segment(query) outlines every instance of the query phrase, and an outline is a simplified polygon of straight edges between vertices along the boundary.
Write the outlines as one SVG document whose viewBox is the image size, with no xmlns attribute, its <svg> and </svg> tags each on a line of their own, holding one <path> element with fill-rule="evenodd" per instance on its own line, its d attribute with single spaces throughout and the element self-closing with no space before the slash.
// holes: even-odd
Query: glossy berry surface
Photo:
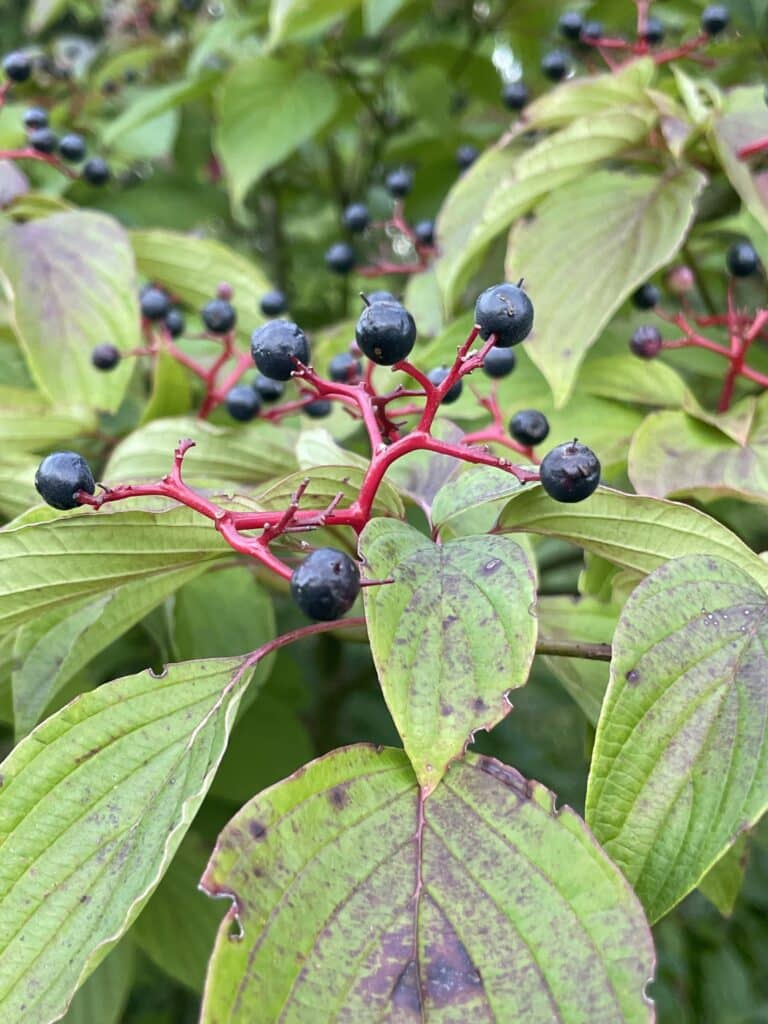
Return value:
<svg viewBox="0 0 768 1024">
<path fill-rule="evenodd" d="M 501 96 L 503 104 L 509 109 L 515 111 L 520 111 L 529 103 L 529 91 L 522 81 L 507 83 L 504 85 Z"/>
<path fill-rule="evenodd" d="M 395 198 L 403 198 L 408 195 L 412 188 L 413 182 L 413 177 L 410 171 L 405 168 L 400 168 L 389 173 L 386 178 L 386 187 L 391 196 Z"/>
<path fill-rule="evenodd" d="M 252 387 L 259 395 L 265 403 L 269 403 L 274 402 L 280 399 L 284 393 L 285 387 L 283 382 L 258 374 L 252 382 Z"/>
<path fill-rule="evenodd" d="M 356 261 L 356 256 L 354 248 L 348 242 L 339 242 L 334 244 L 326 251 L 325 258 L 325 263 L 329 270 L 342 275 L 347 274 L 354 268 Z"/>
<path fill-rule="evenodd" d="M 418 222 L 414 227 L 414 235 L 417 243 L 423 246 L 430 247 L 434 245 L 435 237 L 435 225 L 433 220 L 423 220 Z"/>
<path fill-rule="evenodd" d="M 58 135 L 47 127 L 33 130 L 28 135 L 28 141 L 30 146 L 37 151 L 41 153 L 50 154 L 54 152 L 58 143 Z"/>
<path fill-rule="evenodd" d="M 94 186 L 100 186 L 106 184 L 112 175 L 108 164 L 101 158 L 97 157 L 93 157 L 86 162 L 81 172 L 84 180 L 88 183 Z"/>
<path fill-rule="evenodd" d="M 759 263 L 758 255 L 752 245 L 746 242 L 736 242 L 727 251 L 726 262 L 729 273 L 737 277 L 748 277 L 757 270 Z"/>
<path fill-rule="evenodd" d="M 154 322 L 165 319 L 170 309 L 170 301 L 166 293 L 156 287 L 150 286 L 143 291 L 140 297 L 140 308 L 142 316 L 147 320 Z"/>
<path fill-rule="evenodd" d="M 664 39 L 665 33 L 664 25 L 658 17 L 651 16 L 646 19 L 645 27 L 641 37 L 648 45 L 658 45 L 662 43 Z"/>
<path fill-rule="evenodd" d="M 592 450 L 577 441 L 570 441 L 555 447 L 543 459 L 540 468 L 540 479 L 545 491 L 554 499 L 560 502 L 571 503 L 582 501 L 591 495 L 599 484 L 601 467 L 598 458 Z"/>
<path fill-rule="evenodd" d="M 84 160 L 86 153 L 86 144 L 84 139 L 79 134 L 71 133 L 62 137 L 58 145 L 60 155 L 66 161 L 75 163 Z"/>
<path fill-rule="evenodd" d="M 339 383 L 348 383 L 358 380 L 362 372 L 362 364 L 351 353 L 343 352 L 332 357 L 329 363 L 328 370 L 329 380 Z"/>
<path fill-rule="evenodd" d="M 23 124 L 25 128 L 29 130 L 47 127 L 49 120 L 47 112 L 41 108 L 33 107 L 28 109 L 24 112 L 23 119 Z"/>
<path fill-rule="evenodd" d="M 483 363 L 483 370 L 487 376 L 494 379 L 498 379 L 506 377 L 514 370 L 516 363 L 516 355 L 511 347 L 504 348 L 496 345 L 485 355 Z"/>
<path fill-rule="evenodd" d="M 184 333 L 186 326 L 185 318 L 183 314 L 180 310 L 174 308 L 169 310 L 164 319 L 165 326 L 172 338 L 180 337 Z"/>
<path fill-rule="evenodd" d="M 549 423 L 545 415 L 537 410 L 529 409 L 520 411 L 513 416 L 509 424 L 509 430 L 510 436 L 523 445 L 530 447 L 536 446 L 544 441 L 548 435 L 550 430 Z"/>
<path fill-rule="evenodd" d="M 657 356 L 662 347 L 662 336 L 656 327 L 652 325 L 641 325 L 635 330 L 630 339 L 630 350 L 637 356 L 644 359 L 651 359 Z"/>
<path fill-rule="evenodd" d="M 399 302 L 396 296 L 391 292 L 384 290 L 377 290 L 366 294 L 367 301 L 371 304 L 384 301 L 391 302 Z"/>
<path fill-rule="evenodd" d="M 287 299 L 285 295 L 282 291 L 276 289 L 267 292 L 263 295 L 260 301 L 260 308 L 262 313 L 266 316 L 278 316 L 287 310 Z"/>
<path fill-rule="evenodd" d="M 441 366 L 435 368 L 428 372 L 427 376 L 431 383 L 437 387 L 441 385 L 448 375 L 450 371 L 447 366 Z M 459 398 L 463 389 L 463 383 L 460 378 L 448 390 L 441 400 L 443 404 L 451 404 Z"/>
<path fill-rule="evenodd" d="M 239 385 L 232 388 L 227 394 L 225 400 L 225 406 L 229 416 L 240 422 L 247 422 L 253 419 L 259 412 L 261 405 L 261 398 L 254 389 L 245 385 Z"/>
<path fill-rule="evenodd" d="M 398 302 L 382 301 L 373 303 L 364 309 L 356 326 L 356 340 L 362 352 L 370 359 L 379 365 L 391 366 L 407 357 L 413 348 L 416 338 L 416 325 L 410 313 Z"/>
<path fill-rule="evenodd" d="M 567 11 L 562 14 L 558 22 L 558 31 L 562 37 L 571 41 L 578 41 L 581 36 L 583 25 L 583 19 L 580 13 L 573 11 Z"/>
<path fill-rule="evenodd" d="M 530 333 L 533 327 L 534 309 L 530 299 L 521 287 L 508 283 L 503 283 L 486 289 L 477 299 L 474 316 L 482 338 L 487 340 L 491 334 L 496 335 L 496 344 L 502 347 L 508 347 L 522 342 Z"/>
<path fill-rule="evenodd" d="M 31 76 L 31 63 L 28 57 L 19 51 L 8 54 L 3 61 L 3 71 L 6 78 L 10 81 L 18 83 L 26 81 Z"/>
<path fill-rule="evenodd" d="M 726 5 L 709 5 L 702 14 L 701 19 L 701 25 L 703 32 L 710 36 L 714 36 L 724 31 L 728 26 L 730 19 L 730 13 Z"/>
<path fill-rule="evenodd" d="M 332 548 L 321 548 L 312 552 L 293 572 L 290 584 L 292 597 L 302 612 L 310 618 L 321 621 L 331 621 L 341 616 L 351 608 L 360 591 L 360 573 L 357 564 L 345 553 Z"/>
<path fill-rule="evenodd" d="M 84 458 L 76 452 L 68 451 L 59 451 L 49 455 L 40 463 L 35 476 L 35 486 L 38 492 L 46 503 L 56 509 L 65 510 L 79 507 L 79 503 L 74 496 L 80 490 L 92 495 L 95 490 L 95 483 L 90 467 Z"/>
<path fill-rule="evenodd" d="M 367 206 L 362 203 L 352 203 L 345 208 L 342 217 L 342 222 L 345 228 L 354 233 L 361 233 L 368 227 L 369 221 L 369 212 Z"/>
<path fill-rule="evenodd" d="M 594 20 L 584 23 L 581 34 L 581 38 L 593 42 L 603 37 L 603 26 L 601 22 Z"/>
<path fill-rule="evenodd" d="M 330 399 L 318 398 L 313 401 L 308 403 L 303 407 L 302 411 L 311 418 L 317 419 L 324 418 L 330 414 L 332 410 L 332 403 Z"/>
<path fill-rule="evenodd" d="M 456 163 L 460 170 L 466 170 L 476 161 L 479 155 L 478 149 L 474 146 L 470 144 L 463 144 L 456 150 Z"/>
<path fill-rule="evenodd" d="M 570 65 L 567 55 L 561 51 L 555 50 L 545 55 L 541 63 L 541 70 L 545 77 L 551 81 L 556 83 L 562 81 L 568 74 Z"/>
<path fill-rule="evenodd" d="M 121 354 L 117 347 L 110 343 L 103 343 L 94 347 L 91 353 L 91 361 L 93 366 L 98 369 L 104 371 L 108 371 L 114 369 L 118 364 L 121 358 Z"/>
<path fill-rule="evenodd" d="M 292 322 L 282 319 L 277 319 L 269 322 L 253 332 L 251 340 L 251 352 L 255 365 L 263 376 L 279 381 L 288 381 L 294 369 L 296 360 L 305 365 L 310 361 L 310 348 L 307 338 L 299 326 Z"/>
<path fill-rule="evenodd" d="M 632 302 L 635 307 L 640 310 L 646 310 L 654 308 L 660 302 L 661 296 L 660 290 L 654 285 L 650 283 L 644 283 L 632 294 Z"/>
<path fill-rule="evenodd" d="M 226 300 L 218 298 L 208 303 L 201 312 L 201 317 L 206 328 L 210 332 L 216 334 L 226 334 L 232 330 L 236 323 L 236 312 L 233 306 Z"/>
</svg>

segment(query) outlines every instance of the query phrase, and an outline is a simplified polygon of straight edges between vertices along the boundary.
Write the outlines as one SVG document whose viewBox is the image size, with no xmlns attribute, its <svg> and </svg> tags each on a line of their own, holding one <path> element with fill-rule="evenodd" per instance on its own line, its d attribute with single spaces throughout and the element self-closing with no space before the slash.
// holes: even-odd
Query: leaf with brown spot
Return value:
<svg viewBox="0 0 768 1024">
<path fill-rule="evenodd" d="M 461 755 L 475 730 L 491 728 L 511 710 L 506 692 L 525 684 L 536 646 L 537 621 L 530 609 L 535 600 L 535 577 L 524 551 L 506 537 L 475 536 L 452 540 L 438 546 L 406 523 L 385 519 L 372 520 L 361 535 L 360 548 L 369 575 L 377 579 L 394 578 L 394 583 L 365 589 L 364 597 L 370 642 L 384 696 L 420 783 L 429 791 L 437 785 L 452 760 Z M 452 708 L 450 716 L 439 713 L 442 705 Z"/>
<path fill-rule="evenodd" d="M 439 788 L 424 801 L 403 751 L 360 745 L 332 752 L 255 797 L 225 826 L 201 883 L 205 891 L 233 898 L 233 912 L 221 925 L 209 967 L 201 1024 L 280 1021 L 287 1024 L 387 1021 L 397 1024 L 446 1024 L 556 1021 L 649 1024 L 654 1014 L 643 990 L 654 969 L 651 934 L 635 895 L 576 814 L 568 808 L 555 813 L 553 793 L 493 760 L 472 755 L 452 766 Z M 266 825 L 265 841 L 253 843 L 244 825 L 255 817 Z M 329 795 L 341 786 L 349 799 L 343 808 L 335 807 Z M 234 917 L 243 930 L 240 942 L 229 939 Z"/>
</svg>

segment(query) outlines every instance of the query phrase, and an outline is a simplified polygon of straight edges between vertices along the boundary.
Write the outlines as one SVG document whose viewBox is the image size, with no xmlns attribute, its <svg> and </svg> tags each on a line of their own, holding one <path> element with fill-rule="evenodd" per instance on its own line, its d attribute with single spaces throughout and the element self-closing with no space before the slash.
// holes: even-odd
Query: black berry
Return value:
<svg viewBox="0 0 768 1024">
<path fill-rule="evenodd" d="M 8 80 L 19 83 L 25 81 L 30 78 L 32 67 L 30 59 L 23 53 L 17 51 L 9 54 L 3 59 L 3 72 Z"/>
<path fill-rule="evenodd" d="M 602 38 L 603 34 L 603 27 L 602 23 L 596 20 L 592 20 L 584 23 L 581 33 L 581 38 L 589 41 L 594 42 Z"/>
<path fill-rule="evenodd" d="M 759 263 L 758 255 L 752 245 L 746 242 L 736 242 L 727 251 L 726 262 L 729 273 L 737 277 L 746 277 L 755 272 Z"/>
<path fill-rule="evenodd" d="M 59 451 L 49 455 L 40 463 L 35 476 L 35 487 L 45 502 L 56 509 L 65 510 L 78 507 L 80 503 L 74 496 L 79 490 L 93 495 L 95 489 L 95 483 L 90 467 L 84 458 L 76 452 L 68 451 Z"/>
<path fill-rule="evenodd" d="M 322 621 L 331 621 L 341 616 L 351 608 L 360 591 L 360 573 L 357 564 L 345 553 L 332 548 L 321 548 L 312 552 L 293 572 L 290 584 L 291 594 L 299 608 L 310 618 Z"/>
<path fill-rule="evenodd" d="M 344 352 L 336 355 L 330 360 L 328 370 L 330 380 L 339 383 L 349 383 L 358 379 L 362 372 L 362 366 L 359 360 L 349 353 Z"/>
<path fill-rule="evenodd" d="M 635 330 L 630 339 L 630 349 L 637 356 L 644 359 L 651 359 L 656 357 L 661 349 L 662 345 L 662 338 L 660 333 L 656 327 L 651 325 L 641 325 Z"/>
<path fill-rule="evenodd" d="M 632 295 L 632 302 L 635 307 L 640 310 L 646 310 L 654 308 L 660 302 L 661 296 L 660 290 L 654 285 L 647 282 L 640 286 Z"/>
<path fill-rule="evenodd" d="M 354 203 L 347 206 L 343 212 L 342 221 L 345 228 L 354 233 L 361 233 L 368 227 L 369 221 L 369 212 L 367 206 L 362 203 Z"/>
<path fill-rule="evenodd" d="M 704 33 L 710 36 L 714 36 L 723 32 L 728 25 L 730 20 L 730 13 L 727 6 L 717 4 L 708 6 L 701 15 L 701 27 Z"/>
<path fill-rule="evenodd" d="M 529 103 L 529 93 L 527 88 L 522 81 L 507 83 L 504 85 L 501 96 L 503 104 L 509 109 L 515 111 L 520 111 Z"/>
<path fill-rule="evenodd" d="M 302 411 L 311 418 L 323 418 L 329 415 L 332 410 L 332 402 L 328 399 L 319 398 L 310 402 L 303 406 Z"/>
<path fill-rule="evenodd" d="M 433 369 L 426 375 L 431 383 L 437 387 L 441 385 L 450 372 L 448 366 L 441 366 Z M 449 389 L 442 399 L 442 404 L 451 404 L 457 400 L 460 396 L 463 388 L 463 382 L 459 378 Z"/>
<path fill-rule="evenodd" d="M 236 321 L 236 312 L 233 306 L 226 300 L 217 298 L 208 303 L 201 312 L 201 317 L 208 331 L 215 334 L 226 334 L 234 328 Z"/>
<path fill-rule="evenodd" d="M 325 253 L 325 263 L 329 270 L 342 275 L 346 275 L 354 268 L 356 261 L 356 255 L 352 246 L 346 242 L 339 242 L 332 245 Z"/>
<path fill-rule="evenodd" d="M 475 308 L 475 323 L 479 328 L 481 338 L 488 339 L 492 333 L 496 336 L 496 345 L 507 347 L 520 343 L 528 336 L 533 327 L 534 309 L 530 299 L 521 287 L 506 282 L 486 289 L 477 300 Z"/>
<path fill-rule="evenodd" d="M 413 177 L 410 171 L 405 168 L 400 168 L 389 173 L 386 178 L 386 187 L 392 197 L 397 198 L 403 198 L 408 195 L 411 190 L 413 182 Z"/>
<path fill-rule="evenodd" d="M 434 245 L 435 237 L 435 225 L 433 220 L 423 220 L 418 222 L 414 227 L 414 235 L 417 243 L 422 246 L 430 247 Z"/>
<path fill-rule="evenodd" d="M 94 347 L 91 353 L 91 361 L 94 367 L 103 371 L 108 371 L 114 369 L 118 364 L 121 358 L 121 354 L 117 347 L 110 343 L 103 343 Z"/>
<path fill-rule="evenodd" d="M 385 301 L 390 302 L 400 302 L 391 292 L 384 290 L 377 290 L 366 294 L 366 298 L 369 304 Z"/>
<path fill-rule="evenodd" d="M 478 149 L 474 146 L 470 144 L 463 144 L 456 150 L 456 162 L 459 169 L 463 171 L 469 168 L 475 162 L 479 155 Z"/>
<path fill-rule="evenodd" d="M 304 332 L 294 323 L 281 318 L 267 323 L 253 332 L 251 340 L 251 352 L 255 365 L 264 376 L 279 381 L 288 381 L 295 368 L 295 360 L 306 365 L 310 359 L 310 347 Z"/>
<path fill-rule="evenodd" d="M 260 306 L 262 313 L 266 316 L 278 316 L 287 310 L 287 300 L 285 294 L 279 290 L 271 290 L 264 294 L 260 301 Z"/>
<path fill-rule="evenodd" d="M 645 27 L 641 37 L 648 45 L 658 45 L 663 42 L 665 34 L 664 26 L 660 19 L 651 16 L 646 19 Z"/>
<path fill-rule="evenodd" d="M 279 400 L 285 390 L 283 382 L 259 374 L 252 382 L 252 387 L 260 396 L 264 402 L 270 403 Z"/>
<path fill-rule="evenodd" d="M 245 385 L 239 385 L 232 388 L 226 395 L 225 404 L 227 411 L 232 418 L 241 422 L 247 422 L 251 420 L 258 414 L 261 404 L 260 396 L 254 389 Z"/>
<path fill-rule="evenodd" d="M 540 468 L 540 480 L 546 492 L 557 501 L 571 503 L 582 501 L 593 493 L 600 481 L 600 463 L 594 452 L 586 446 L 574 440 L 560 445 L 551 450 L 543 459 Z"/>
<path fill-rule="evenodd" d="M 53 153 L 57 146 L 58 142 L 58 136 L 50 128 L 41 128 L 30 131 L 28 135 L 28 142 L 32 148 L 41 153 L 49 154 Z"/>
<path fill-rule="evenodd" d="M 483 369 L 487 376 L 496 379 L 502 378 L 508 375 L 514 370 L 516 363 L 516 356 L 512 348 L 502 348 L 495 345 L 489 351 L 484 358 L 483 365 Z"/>
<path fill-rule="evenodd" d="M 64 136 L 59 142 L 59 152 L 62 158 L 70 162 L 76 163 L 81 161 L 85 158 L 86 152 L 86 144 L 84 139 L 79 134 L 71 133 Z"/>
<path fill-rule="evenodd" d="M 97 157 L 93 157 L 86 162 L 82 169 L 82 177 L 88 183 L 94 186 L 100 186 L 106 184 L 109 180 L 111 176 L 111 171 L 108 164 L 101 158 Z"/>
<path fill-rule="evenodd" d="M 553 82 L 560 82 L 566 77 L 569 72 L 570 66 L 567 55 L 561 51 L 555 50 L 545 55 L 541 63 L 541 68 L 542 72 L 546 78 Z"/>
<path fill-rule="evenodd" d="M 184 332 L 186 327 L 184 315 L 180 310 L 174 308 L 169 310 L 164 319 L 165 326 L 172 338 L 180 337 Z"/>
<path fill-rule="evenodd" d="M 562 37 L 571 41 L 578 41 L 581 36 L 583 25 L 582 15 L 575 11 L 567 11 L 562 14 L 558 22 L 558 31 Z"/>
<path fill-rule="evenodd" d="M 27 109 L 23 116 L 23 123 L 25 128 L 29 130 L 37 129 L 47 127 L 49 122 L 48 115 L 46 111 L 40 108 L 33 107 Z"/>
<path fill-rule="evenodd" d="M 416 325 L 411 315 L 400 303 L 384 300 L 370 304 L 364 309 L 356 326 L 356 340 L 363 353 L 374 362 L 380 365 L 390 366 L 407 358 L 413 348 L 416 338 Z"/>
<path fill-rule="evenodd" d="M 164 320 L 170 309 L 170 301 L 165 292 L 158 288 L 153 286 L 149 286 L 141 293 L 140 300 L 140 308 L 142 316 L 147 320 L 154 322 Z"/>
<path fill-rule="evenodd" d="M 529 409 L 520 411 L 513 416 L 509 424 L 509 432 L 512 437 L 521 444 L 530 447 L 540 444 L 545 440 L 549 433 L 550 428 L 546 416 L 538 410 Z"/>
</svg>

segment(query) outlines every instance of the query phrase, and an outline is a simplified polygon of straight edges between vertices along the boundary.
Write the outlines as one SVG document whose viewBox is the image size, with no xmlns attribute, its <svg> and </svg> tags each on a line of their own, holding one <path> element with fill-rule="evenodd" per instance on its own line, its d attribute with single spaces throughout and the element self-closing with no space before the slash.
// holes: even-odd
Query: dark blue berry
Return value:
<svg viewBox="0 0 768 1024">
<path fill-rule="evenodd" d="M 367 206 L 362 203 L 354 203 L 347 206 L 343 212 L 342 221 L 345 228 L 351 232 L 356 233 L 361 233 L 368 227 L 369 221 L 369 212 Z"/>
<path fill-rule="evenodd" d="M 603 34 L 603 27 L 602 23 L 596 20 L 592 20 L 584 23 L 581 34 L 581 38 L 589 41 L 594 42 L 602 38 Z"/>
<path fill-rule="evenodd" d="M 337 274 L 346 275 L 353 269 L 356 263 L 356 254 L 354 249 L 348 242 L 339 242 L 332 245 L 325 253 L 325 262 L 328 269 Z"/>
<path fill-rule="evenodd" d="M 428 372 L 427 377 L 434 386 L 440 386 L 449 374 L 451 370 L 446 366 L 441 366 L 435 368 Z M 449 389 L 442 399 L 442 404 L 451 404 L 459 398 L 463 389 L 463 382 L 459 378 Z"/>
<path fill-rule="evenodd" d="M 508 375 L 514 370 L 516 363 L 516 356 L 514 351 L 511 347 L 505 348 L 494 345 L 488 352 L 484 358 L 483 365 L 484 372 L 490 377 L 496 379 L 502 378 Z"/>
<path fill-rule="evenodd" d="M 556 83 L 561 81 L 568 75 L 570 68 L 570 63 L 567 55 L 561 51 L 555 50 L 545 55 L 541 63 L 541 70 L 545 77 Z"/>
<path fill-rule="evenodd" d="M 332 410 L 332 402 L 328 399 L 318 398 L 302 407 L 302 411 L 311 418 L 319 419 L 328 416 Z"/>
<path fill-rule="evenodd" d="M 108 164 L 101 157 L 93 157 L 84 164 L 81 174 L 84 180 L 89 184 L 96 186 L 100 186 L 106 184 L 109 180 L 111 176 L 111 171 Z"/>
<path fill-rule="evenodd" d="M 40 463 L 35 476 L 35 487 L 45 502 L 56 509 L 65 510 L 78 507 L 81 503 L 74 497 L 79 490 L 92 495 L 96 489 L 92 472 L 87 462 L 80 454 L 70 451 L 59 451 L 49 455 Z"/>
<path fill-rule="evenodd" d="M 310 359 L 310 347 L 304 332 L 294 323 L 281 318 L 267 323 L 253 332 L 251 340 L 251 352 L 255 365 L 264 376 L 279 381 L 287 381 L 296 367 L 296 361 L 306 365 Z"/>
<path fill-rule="evenodd" d="M 578 41 L 581 36 L 583 25 L 583 18 L 577 11 L 567 11 L 562 14 L 558 22 L 558 31 L 562 37 L 571 41 Z"/>
<path fill-rule="evenodd" d="M 520 343 L 529 335 L 533 327 L 534 309 L 530 299 L 521 287 L 508 283 L 503 283 L 486 289 L 477 300 L 475 308 L 475 322 L 483 339 L 488 339 L 493 333 L 496 337 L 496 345 L 507 347 Z"/>
<path fill-rule="evenodd" d="M 27 109 L 23 116 L 23 123 L 25 128 L 29 130 L 44 128 L 48 126 L 49 121 L 47 112 L 40 108 L 33 107 Z"/>
<path fill-rule="evenodd" d="M 75 163 L 82 161 L 85 157 L 86 153 L 86 144 L 84 139 L 79 134 L 71 133 L 64 136 L 59 142 L 59 153 L 64 160 Z"/>
<path fill-rule="evenodd" d="M 661 296 L 660 289 L 651 283 L 644 283 L 632 294 L 632 302 L 635 307 L 640 310 L 646 310 L 654 308 L 660 302 Z"/>
<path fill-rule="evenodd" d="M 284 386 L 283 382 L 259 374 L 252 382 L 253 389 L 259 394 L 263 401 L 269 403 L 274 402 L 280 399 L 284 392 Z"/>
<path fill-rule="evenodd" d="M 505 84 L 502 90 L 501 98 L 504 105 L 509 109 L 515 111 L 520 111 L 529 103 L 529 92 L 522 80 Z"/>
<path fill-rule="evenodd" d="M 3 61 L 3 72 L 8 80 L 18 83 L 26 81 L 30 77 L 32 68 L 30 59 L 23 53 L 18 51 L 8 54 Z"/>
<path fill-rule="evenodd" d="M 409 194 L 412 188 L 413 182 L 413 175 L 407 168 L 400 168 L 389 173 L 386 178 L 386 187 L 390 194 L 394 198 L 403 198 Z"/>
<path fill-rule="evenodd" d="M 370 304 L 364 309 L 356 326 L 356 340 L 363 353 L 371 360 L 379 365 L 391 366 L 407 357 L 413 348 L 416 338 L 416 326 L 412 316 L 400 303 L 384 300 Z"/>
<path fill-rule="evenodd" d="M 551 450 L 543 459 L 540 468 L 540 480 L 546 492 L 554 499 L 560 502 L 571 503 L 582 501 L 592 494 L 600 482 L 600 463 L 594 452 L 586 446 L 574 440 L 560 445 Z"/>
<path fill-rule="evenodd" d="M 32 148 L 41 153 L 49 154 L 53 153 L 57 146 L 58 142 L 58 136 L 50 128 L 41 128 L 30 131 L 28 135 L 28 142 Z"/>
<path fill-rule="evenodd" d="M 477 159 L 479 155 L 479 150 L 474 146 L 470 144 L 463 144 L 456 150 L 456 163 L 461 171 L 467 170 Z"/>
<path fill-rule="evenodd" d="M 746 242 L 736 242 L 729 248 L 726 258 L 727 268 L 730 274 L 737 277 L 748 277 L 757 270 L 759 263 L 758 255 L 752 245 Z"/>
<path fill-rule="evenodd" d="M 414 227 L 414 234 L 417 244 L 427 247 L 433 247 L 435 240 L 435 225 L 433 220 L 423 220 L 418 222 Z"/>
<path fill-rule="evenodd" d="M 285 294 L 281 291 L 276 289 L 267 292 L 262 297 L 260 301 L 260 306 L 262 313 L 266 316 L 278 316 L 287 310 L 287 300 Z"/>
<path fill-rule="evenodd" d="M 662 337 L 658 329 L 652 325 L 641 325 L 635 330 L 630 339 L 630 350 L 637 356 L 644 359 L 651 359 L 657 356 L 662 347 Z"/>
<path fill-rule="evenodd" d="M 521 444 L 530 447 L 540 444 L 545 440 L 549 433 L 550 428 L 546 416 L 538 410 L 529 409 L 520 411 L 513 416 L 509 424 L 509 432 L 512 437 Z"/>
<path fill-rule="evenodd" d="M 170 301 L 165 292 L 158 288 L 153 286 L 149 286 L 141 293 L 140 300 L 140 308 L 142 316 L 147 320 L 154 322 L 164 320 L 170 309 Z"/>
<path fill-rule="evenodd" d="M 239 385 L 232 388 L 226 395 L 225 404 L 227 411 L 232 418 L 240 422 L 247 422 L 251 420 L 258 414 L 261 404 L 260 396 L 252 388 L 245 385 Z"/>
<path fill-rule="evenodd" d="M 201 311 L 201 317 L 206 328 L 210 332 L 216 334 L 227 334 L 234 328 L 236 321 L 236 312 L 231 303 L 219 297 L 209 302 Z"/>
<path fill-rule="evenodd" d="M 329 363 L 328 371 L 330 380 L 339 383 L 349 383 L 358 380 L 362 372 L 362 364 L 351 353 L 343 352 L 332 357 Z"/>
<path fill-rule="evenodd" d="M 651 16 L 646 19 L 645 27 L 641 38 L 648 44 L 654 46 L 662 43 L 665 35 L 665 29 L 663 24 L 660 19 Z"/>
<path fill-rule="evenodd" d="M 121 354 L 117 347 L 110 343 L 103 343 L 94 347 L 91 353 L 91 361 L 94 367 L 103 371 L 109 371 L 115 368 L 118 364 L 121 358 Z"/>
<path fill-rule="evenodd" d="M 391 292 L 384 290 L 377 290 L 366 294 L 366 298 L 369 304 L 383 301 L 392 302 L 400 302 Z"/>
<path fill-rule="evenodd" d="M 310 618 L 321 621 L 331 621 L 341 616 L 351 608 L 360 591 L 360 573 L 357 565 L 346 553 L 330 548 L 320 548 L 310 554 L 293 572 L 290 584 L 291 594 L 298 607 Z"/>
<path fill-rule="evenodd" d="M 724 5 L 717 4 L 708 6 L 701 15 L 701 26 L 704 33 L 710 36 L 718 35 L 726 29 L 730 20 L 730 13 L 728 8 Z"/>
<path fill-rule="evenodd" d="M 164 319 L 165 325 L 172 338 L 180 337 L 184 333 L 186 326 L 184 314 L 178 309 L 174 308 L 169 310 Z"/>
</svg>

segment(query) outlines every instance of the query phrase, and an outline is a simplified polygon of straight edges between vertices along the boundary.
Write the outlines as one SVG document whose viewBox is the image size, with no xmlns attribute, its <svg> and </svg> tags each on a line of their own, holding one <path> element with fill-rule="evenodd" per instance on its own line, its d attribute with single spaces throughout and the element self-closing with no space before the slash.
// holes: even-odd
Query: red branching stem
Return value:
<svg viewBox="0 0 768 1024">
<path fill-rule="evenodd" d="M 490 394 L 486 396 L 476 396 L 480 405 L 490 413 L 492 418 L 491 425 L 483 429 L 465 434 L 461 443 L 469 445 L 494 443 L 502 445 L 524 456 L 537 465 L 540 461 L 531 447 L 522 445 L 509 435 L 505 426 L 502 413 L 498 401 L 498 388 L 494 385 Z"/>
<path fill-rule="evenodd" d="M 635 4 L 637 9 L 637 35 L 638 47 L 642 46 L 644 48 L 642 52 L 646 52 L 648 45 L 644 37 L 646 32 L 649 6 L 649 0 L 635 0 Z"/>
<path fill-rule="evenodd" d="M 768 151 L 768 137 L 763 137 L 741 148 L 736 152 L 739 159 L 745 160 L 754 155 Z"/>
<path fill-rule="evenodd" d="M 690 56 L 707 44 L 710 40 L 708 35 L 704 33 L 700 34 L 685 42 L 676 47 L 662 51 L 656 52 L 653 56 L 654 61 L 658 66 L 679 59 Z"/>
<path fill-rule="evenodd" d="M 48 154 L 40 152 L 30 147 L 24 147 L 22 148 L 7 150 L 0 150 L 0 160 L 34 160 L 45 163 L 53 167 L 61 173 L 73 180 L 78 178 L 78 174 L 64 164 L 59 158 L 52 154 Z"/>
</svg>

